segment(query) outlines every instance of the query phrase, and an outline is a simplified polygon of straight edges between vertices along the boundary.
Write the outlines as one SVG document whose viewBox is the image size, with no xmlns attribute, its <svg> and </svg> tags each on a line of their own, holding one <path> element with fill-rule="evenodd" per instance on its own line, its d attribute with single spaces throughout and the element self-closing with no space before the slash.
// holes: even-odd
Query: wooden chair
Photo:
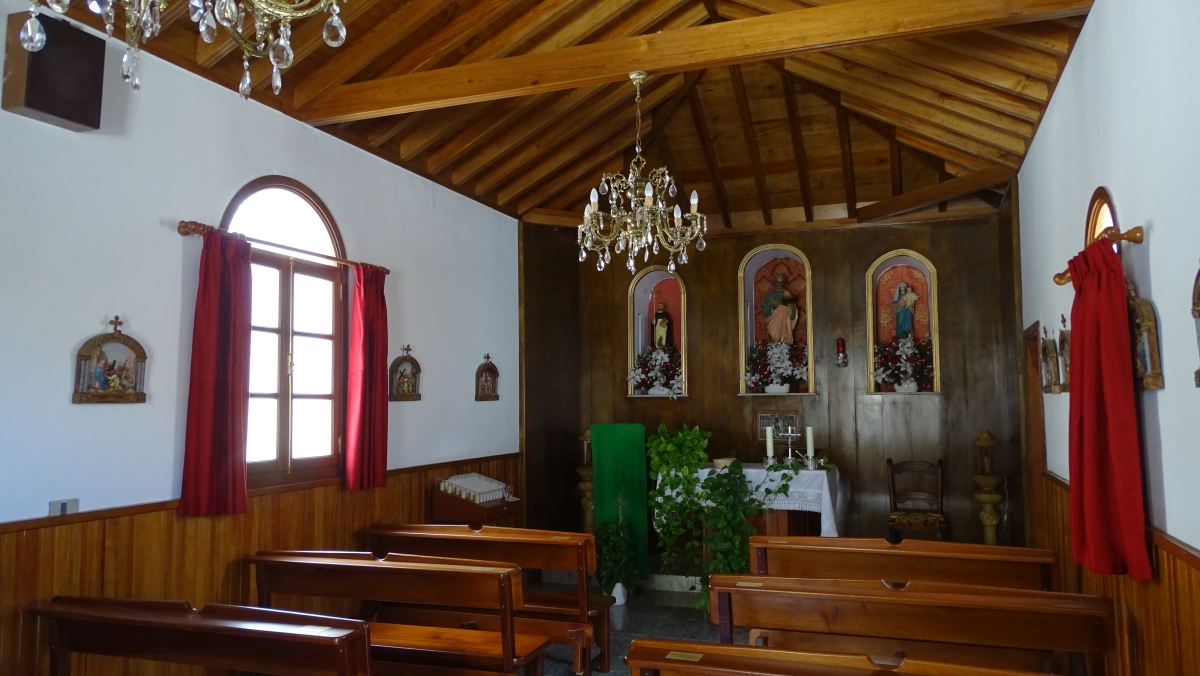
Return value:
<svg viewBox="0 0 1200 676">
<path fill-rule="evenodd" d="M 752 565 L 756 574 L 796 578 L 886 580 L 890 582 L 929 581 L 1041 590 L 1053 590 L 1053 572 L 1057 557 L 1054 551 L 1028 548 L 918 540 L 911 539 L 895 544 L 882 539 L 752 536 L 749 542 Z"/>
<path fill-rule="evenodd" d="M 889 656 L 883 659 L 868 655 L 831 652 L 802 652 L 750 646 L 641 639 L 634 639 L 625 658 L 633 676 L 658 676 L 663 672 L 692 676 L 796 676 L 800 674 L 820 674 L 824 676 L 878 676 L 882 674 L 902 674 L 913 676 L 1032 676 L 1038 672 L 1003 668 L 954 665 L 915 658 Z"/>
<path fill-rule="evenodd" d="M 573 571 L 578 579 L 573 592 L 526 589 L 523 605 L 514 613 L 519 620 L 545 622 L 541 627 L 554 643 L 573 646 L 575 652 L 574 673 L 590 671 L 608 672 L 610 667 L 609 624 L 608 611 L 614 601 L 610 596 L 588 594 L 588 578 L 596 569 L 596 553 L 594 537 L 589 534 L 487 526 L 477 529 L 466 526 L 377 524 L 365 530 L 372 552 L 379 556 L 391 553 L 399 553 L 508 561 L 523 568 Z M 599 655 L 590 660 L 590 645 L 583 645 L 575 631 L 581 624 L 592 626 L 590 641 L 599 648 Z"/>
<path fill-rule="evenodd" d="M 890 503 L 891 510 L 888 518 L 889 540 L 896 542 L 900 532 L 934 532 L 938 539 L 949 539 L 949 530 L 943 507 L 943 461 L 939 459 L 936 464 L 919 461 L 907 461 L 895 463 L 889 457 L 887 461 Z M 933 475 L 936 486 L 936 493 L 914 490 L 896 490 L 896 476 L 904 474 L 924 474 Z"/>
<path fill-rule="evenodd" d="M 246 560 L 255 567 L 259 606 L 270 607 L 274 593 L 364 600 L 363 609 L 369 618 L 382 601 L 471 612 L 484 611 L 497 614 L 498 631 L 404 625 L 380 622 L 370 622 L 371 653 L 374 660 L 465 669 L 510 672 L 520 666 L 527 676 L 542 676 L 542 652 L 549 643 L 548 637 L 515 632 L 512 609 L 519 606 L 522 593 L 520 570 L 506 564 L 476 561 L 450 563 L 424 557 L 405 557 L 401 560 L 379 561 L 367 552 L 335 552 L 325 556 L 302 552 L 262 552 Z"/>
<path fill-rule="evenodd" d="M 796 649 L 796 644 L 781 645 L 774 637 L 786 638 L 794 632 L 801 638 L 812 633 L 848 637 L 846 647 L 861 639 L 919 642 L 925 658 L 940 660 L 949 653 L 939 654 L 938 645 L 979 646 L 1020 651 L 1073 652 L 1084 654 L 1093 676 L 1103 675 L 1105 654 L 1113 631 L 1112 602 L 1102 597 L 1029 590 L 917 581 L 901 584 L 862 580 L 817 580 L 765 577 L 714 575 L 709 579 L 713 620 L 719 623 L 722 643 L 731 643 L 733 627 L 743 626 L 768 630 L 769 646 Z M 981 662 L 967 655 L 969 665 L 1012 667 L 1012 663 L 989 660 Z M 902 646 L 886 652 L 909 654 Z M 958 650 L 960 660 L 967 651 Z"/>
<path fill-rule="evenodd" d="M 35 605 L 30 612 L 49 621 L 51 676 L 70 676 L 70 652 L 78 652 L 284 676 L 370 676 L 370 636 L 367 624 L 362 621 L 283 611 L 214 604 L 198 611 L 185 601 L 60 597 Z"/>
</svg>

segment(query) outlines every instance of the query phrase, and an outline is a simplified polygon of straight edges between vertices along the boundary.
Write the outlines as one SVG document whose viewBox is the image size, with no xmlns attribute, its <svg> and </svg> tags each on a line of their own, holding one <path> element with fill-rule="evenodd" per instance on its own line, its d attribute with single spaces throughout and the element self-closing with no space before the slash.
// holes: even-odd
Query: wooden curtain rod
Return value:
<svg viewBox="0 0 1200 676">
<path fill-rule="evenodd" d="M 245 236 L 240 234 L 246 241 L 302 254 L 306 256 L 311 256 L 342 265 L 358 265 L 355 261 L 308 251 L 301 249 Z M 201 235 L 216 228 L 194 221 L 180 221 L 176 231 L 182 236 Z M 390 274 L 390 270 L 381 266 L 372 266 L 380 268 L 385 274 Z"/>
<path fill-rule="evenodd" d="M 1140 244 L 1144 241 L 1144 230 L 1142 226 L 1137 226 L 1125 232 L 1121 232 L 1117 226 L 1112 226 L 1100 232 L 1100 236 L 1108 240 L 1113 243 L 1124 241 Z M 1060 286 L 1065 285 L 1071 282 L 1071 276 L 1069 268 L 1062 272 L 1055 274 L 1053 278 L 1055 283 Z"/>
</svg>

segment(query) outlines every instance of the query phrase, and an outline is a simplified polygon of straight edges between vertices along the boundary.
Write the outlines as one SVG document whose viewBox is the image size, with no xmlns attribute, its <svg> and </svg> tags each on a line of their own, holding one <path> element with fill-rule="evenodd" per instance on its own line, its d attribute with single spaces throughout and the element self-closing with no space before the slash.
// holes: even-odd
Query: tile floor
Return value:
<svg viewBox="0 0 1200 676">
<path fill-rule="evenodd" d="M 627 676 L 631 673 L 624 663 L 624 657 L 633 638 L 650 638 L 719 643 L 718 626 L 709 623 L 700 610 L 695 609 L 696 593 L 643 591 L 638 595 L 630 597 L 625 606 L 613 606 L 610 616 L 610 645 L 612 652 L 610 676 Z M 564 646 L 551 646 L 546 652 L 545 676 L 571 676 L 571 650 Z M 743 629 L 735 633 L 735 642 L 746 644 L 749 632 Z"/>
</svg>

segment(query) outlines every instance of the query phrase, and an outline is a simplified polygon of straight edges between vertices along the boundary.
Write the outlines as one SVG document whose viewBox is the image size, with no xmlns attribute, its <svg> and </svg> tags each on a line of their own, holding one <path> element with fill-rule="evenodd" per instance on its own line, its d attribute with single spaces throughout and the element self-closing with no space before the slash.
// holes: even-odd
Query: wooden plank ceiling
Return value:
<svg viewBox="0 0 1200 676">
<path fill-rule="evenodd" d="M 341 49 L 331 49 L 320 40 L 324 14 L 293 26 L 294 65 L 284 73 L 284 90 L 278 98 L 270 92 L 268 63 L 252 63 L 256 100 L 302 120 L 320 119 L 326 132 L 504 212 L 551 224 L 568 225 L 603 172 L 621 170 L 633 148 L 633 87 L 606 72 L 627 45 L 635 64 L 649 43 L 667 50 L 695 41 L 697 56 L 670 56 L 670 67 L 653 71 L 643 93 L 643 137 L 650 166 L 668 165 L 684 191 L 696 190 L 714 226 L 729 225 L 737 232 L 803 222 L 851 223 L 887 217 L 965 197 L 981 207 L 998 205 L 998 190 L 1019 167 L 1082 25 L 1089 2 L 1065 0 L 927 0 L 928 17 L 917 0 L 789 0 L 348 0 L 341 11 L 350 35 Z M 235 91 L 242 72 L 241 56 L 226 34 L 207 45 L 185 15 L 186 1 L 175 0 L 161 33 L 146 50 Z M 487 82 L 459 98 L 476 102 L 449 106 L 427 100 L 390 115 L 376 82 L 402 98 L 418 84 L 450 93 L 453 74 L 483 74 L 499 58 L 497 73 L 525 64 L 576 64 L 576 74 L 529 75 L 532 85 Z M 789 11 L 771 26 L 809 15 L 803 51 L 784 41 L 739 45 L 705 44 L 708 35 L 733 36 L 739 28 L 769 24 L 734 23 Z M 866 20 L 852 23 L 833 13 L 871 4 Z M 874 19 L 891 6 L 908 12 L 888 23 Z M 95 27 L 98 18 L 75 6 L 70 15 Z M 575 77 L 589 86 L 552 85 Z"/>
</svg>

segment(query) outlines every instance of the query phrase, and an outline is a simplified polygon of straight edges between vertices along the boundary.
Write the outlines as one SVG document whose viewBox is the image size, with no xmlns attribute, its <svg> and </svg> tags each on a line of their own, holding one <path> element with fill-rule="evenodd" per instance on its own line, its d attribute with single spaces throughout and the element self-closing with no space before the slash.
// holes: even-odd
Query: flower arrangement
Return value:
<svg viewBox="0 0 1200 676">
<path fill-rule="evenodd" d="M 914 383 L 919 391 L 932 391 L 934 374 L 932 340 L 916 341 L 910 336 L 894 339 L 890 344 L 876 344 L 875 351 L 874 377 L 877 383 L 895 388 L 899 386 L 911 387 Z"/>
<path fill-rule="evenodd" d="M 646 351 L 635 358 L 634 367 L 628 374 L 627 379 L 634 387 L 636 391 L 647 392 L 655 388 L 669 390 L 671 396 L 682 394 L 683 383 L 681 355 L 678 348 L 669 346 Z"/>
<path fill-rule="evenodd" d="M 748 355 L 746 372 L 744 378 L 749 388 L 760 392 L 765 385 L 797 384 L 808 379 L 808 355 L 806 345 L 798 350 L 794 344 L 778 341 L 772 342 L 762 341 L 753 347 Z"/>
</svg>

